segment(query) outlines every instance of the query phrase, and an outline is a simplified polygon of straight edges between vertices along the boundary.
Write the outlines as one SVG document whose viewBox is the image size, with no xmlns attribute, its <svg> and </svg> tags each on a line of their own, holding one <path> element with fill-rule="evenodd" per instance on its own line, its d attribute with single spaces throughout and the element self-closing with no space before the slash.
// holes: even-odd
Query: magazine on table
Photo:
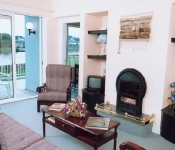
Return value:
<svg viewBox="0 0 175 150">
<path fill-rule="evenodd" d="M 55 117 L 49 117 L 48 120 L 54 123 L 55 123 Z"/>
<path fill-rule="evenodd" d="M 110 118 L 98 117 L 89 117 L 85 126 L 86 128 L 97 129 L 108 130 L 109 125 L 110 121 Z"/>
<path fill-rule="evenodd" d="M 63 108 L 67 105 L 64 103 L 56 103 L 52 104 L 49 108 L 49 110 L 58 111 L 59 112 L 63 110 Z"/>
</svg>

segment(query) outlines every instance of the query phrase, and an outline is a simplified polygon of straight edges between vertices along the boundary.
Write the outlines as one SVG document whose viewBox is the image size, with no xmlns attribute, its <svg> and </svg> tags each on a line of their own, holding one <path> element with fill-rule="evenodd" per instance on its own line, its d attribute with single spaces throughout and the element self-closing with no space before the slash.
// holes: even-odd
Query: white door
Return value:
<svg viewBox="0 0 175 150">
<path fill-rule="evenodd" d="M 14 16 L 12 13 L 0 12 L 0 100 L 6 100 L 8 101 L 12 99 L 16 98 L 16 93 L 14 89 L 15 89 L 16 81 L 16 75 L 15 77 L 16 72 L 15 53 L 15 49 L 14 22 Z"/>
</svg>

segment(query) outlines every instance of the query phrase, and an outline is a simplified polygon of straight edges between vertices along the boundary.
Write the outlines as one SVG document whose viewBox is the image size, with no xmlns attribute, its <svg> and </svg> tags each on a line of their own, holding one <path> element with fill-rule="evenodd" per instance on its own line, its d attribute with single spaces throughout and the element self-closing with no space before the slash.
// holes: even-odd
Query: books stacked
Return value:
<svg viewBox="0 0 175 150">
<path fill-rule="evenodd" d="M 65 103 L 56 103 L 52 104 L 49 108 L 49 110 L 51 110 L 61 112 L 66 105 Z"/>
<path fill-rule="evenodd" d="M 89 117 L 85 126 L 87 128 L 93 129 L 97 129 L 108 130 L 109 125 L 110 121 L 110 118 L 96 117 Z"/>
</svg>

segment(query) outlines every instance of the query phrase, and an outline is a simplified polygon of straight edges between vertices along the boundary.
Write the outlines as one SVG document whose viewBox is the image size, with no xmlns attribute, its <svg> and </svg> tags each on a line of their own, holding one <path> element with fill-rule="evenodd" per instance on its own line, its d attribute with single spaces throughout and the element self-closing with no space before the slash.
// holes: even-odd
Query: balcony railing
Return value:
<svg viewBox="0 0 175 150">
<path fill-rule="evenodd" d="M 67 64 L 72 66 L 73 67 L 76 65 L 74 64 L 79 64 L 79 55 L 68 55 L 67 62 Z"/>
<path fill-rule="evenodd" d="M 11 64 L 12 60 L 11 62 L 12 58 L 11 60 L 11 54 L 2 55 L 4 54 L 0 55 L 0 72 L 2 73 L 9 74 L 13 72 L 13 69 Z M 25 57 L 23 52 L 22 56 L 20 53 L 20 55 L 16 55 L 16 73 L 17 77 L 20 76 L 25 76 Z"/>
</svg>

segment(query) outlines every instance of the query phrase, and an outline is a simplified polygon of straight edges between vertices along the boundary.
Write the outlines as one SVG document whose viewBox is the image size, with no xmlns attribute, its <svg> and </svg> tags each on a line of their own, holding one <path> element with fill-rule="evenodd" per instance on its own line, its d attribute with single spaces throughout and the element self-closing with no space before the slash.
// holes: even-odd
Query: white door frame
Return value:
<svg viewBox="0 0 175 150">
<path fill-rule="evenodd" d="M 41 60 L 40 65 L 40 85 L 46 81 L 45 73 L 45 69 L 47 64 L 47 42 L 41 42 L 43 41 L 47 41 L 47 17 L 45 16 L 41 16 L 33 15 L 31 16 L 36 16 L 41 18 L 42 21 L 41 26 L 41 35 L 42 35 L 40 39 L 41 46 L 40 49 L 40 56 Z M 12 36 L 13 34 L 12 39 L 12 46 L 13 54 L 12 52 L 13 62 L 13 83 L 14 89 L 13 88 L 14 96 L 13 98 L 5 99 L 0 101 L 0 104 L 4 104 L 6 103 L 18 101 L 23 100 L 25 99 L 17 99 L 16 76 L 16 60 L 15 45 L 15 19 L 14 15 L 17 14 L 26 15 L 30 16 L 30 14 L 21 13 L 5 11 L 0 11 L 0 15 L 1 14 L 12 16 Z"/>
<path fill-rule="evenodd" d="M 12 76 L 13 74 L 12 79 L 13 79 L 12 82 L 13 82 L 12 87 L 13 92 L 12 91 L 11 95 L 13 94 L 13 97 L 8 98 L 10 99 L 5 99 L 0 101 L 0 104 L 7 103 L 14 101 L 17 97 L 17 91 L 15 90 L 16 86 L 16 61 L 15 57 L 16 59 L 15 42 L 15 22 L 14 13 L 10 12 L 2 11 L 0 11 L 0 14 L 4 15 L 11 16 L 12 20 L 11 21 L 11 30 L 12 46 L 12 70 L 13 68 L 12 72 L 13 70 Z"/>
<path fill-rule="evenodd" d="M 74 17 L 59 18 L 59 30 L 60 28 L 59 33 L 60 31 L 59 38 L 58 47 L 60 50 L 58 56 L 60 65 L 61 64 L 66 64 L 66 50 L 67 34 L 67 24 L 70 23 L 80 22 L 80 16 L 72 16 Z"/>
</svg>

